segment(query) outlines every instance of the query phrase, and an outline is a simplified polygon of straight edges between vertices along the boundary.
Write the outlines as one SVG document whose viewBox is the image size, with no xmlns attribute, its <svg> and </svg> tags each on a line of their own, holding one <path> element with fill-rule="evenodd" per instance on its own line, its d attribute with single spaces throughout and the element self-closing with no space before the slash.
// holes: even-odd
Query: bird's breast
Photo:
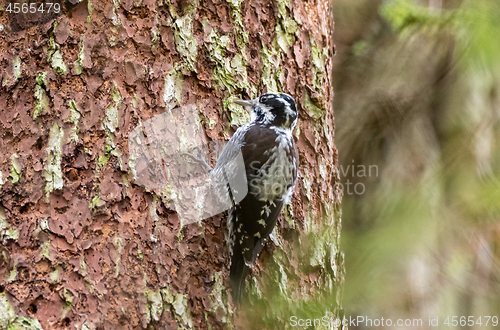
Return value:
<svg viewBox="0 0 500 330">
<path fill-rule="evenodd" d="M 295 148 L 293 138 L 284 134 L 278 134 L 277 138 L 271 146 L 263 152 L 259 160 L 254 160 L 249 166 L 251 167 L 247 171 L 248 189 L 248 193 L 254 195 L 259 201 L 273 201 L 282 200 L 288 203 L 296 177 L 296 160 L 293 153 L 293 149 Z"/>
</svg>

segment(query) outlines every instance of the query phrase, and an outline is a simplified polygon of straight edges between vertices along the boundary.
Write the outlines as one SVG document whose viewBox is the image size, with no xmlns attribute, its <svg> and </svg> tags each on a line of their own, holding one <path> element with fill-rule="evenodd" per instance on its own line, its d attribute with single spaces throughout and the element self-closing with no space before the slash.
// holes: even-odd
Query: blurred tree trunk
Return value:
<svg viewBox="0 0 500 330">
<path fill-rule="evenodd" d="M 66 1 L 59 14 L 28 14 L 0 13 L 0 63 L 2 75 L 0 102 L 0 280 L 0 328 L 12 322 L 33 328 L 108 329 L 165 329 L 286 328 L 292 315 L 299 318 L 340 317 L 344 268 L 340 244 L 340 193 L 334 186 L 338 182 L 337 151 L 333 141 L 333 119 L 331 77 L 333 20 L 327 0 L 285 2 L 247 1 L 209 2 L 109 1 Z M 268 90 L 289 92 L 297 101 L 301 120 L 296 132 L 300 154 L 300 175 L 291 206 L 286 209 L 273 236 L 252 273 L 247 305 L 234 314 L 227 289 L 229 257 L 224 238 L 226 216 L 221 214 L 197 223 L 181 226 L 168 192 L 140 187 L 129 164 L 128 134 L 143 122 L 174 107 L 194 103 L 200 105 L 205 134 L 212 141 L 226 140 L 246 118 L 228 100 L 235 97 L 252 98 Z M 0 4 L 6 10 L 9 1 Z"/>
</svg>

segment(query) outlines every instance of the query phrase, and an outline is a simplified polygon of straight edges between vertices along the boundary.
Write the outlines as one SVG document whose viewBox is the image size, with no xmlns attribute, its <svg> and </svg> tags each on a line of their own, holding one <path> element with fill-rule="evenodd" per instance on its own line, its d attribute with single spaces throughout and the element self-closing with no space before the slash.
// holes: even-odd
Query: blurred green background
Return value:
<svg viewBox="0 0 500 330">
<path fill-rule="evenodd" d="M 346 263 L 344 305 L 346 317 L 360 315 L 375 318 L 420 318 L 424 320 L 423 327 L 401 327 L 405 329 L 429 328 L 427 319 L 439 317 L 438 329 L 447 328 L 443 323 L 447 316 L 473 316 L 476 322 L 480 316 L 500 315 L 500 0 L 460 0 L 333 0 L 336 54 L 333 76 L 335 86 L 336 142 L 339 151 L 343 189 L 342 242 Z M 461 327 L 473 329 L 492 329 L 491 323 L 486 327 L 484 323 Z"/>
</svg>

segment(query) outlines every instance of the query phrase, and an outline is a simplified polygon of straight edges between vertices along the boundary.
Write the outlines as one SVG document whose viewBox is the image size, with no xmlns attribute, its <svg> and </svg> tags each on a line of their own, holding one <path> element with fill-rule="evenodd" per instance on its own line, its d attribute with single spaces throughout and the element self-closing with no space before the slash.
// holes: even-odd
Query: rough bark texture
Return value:
<svg viewBox="0 0 500 330">
<path fill-rule="evenodd" d="M 123 329 L 166 329 L 285 328 L 291 315 L 306 316 L 303 306 L 311 303 L 325 315 L 340 316 L 344 264 L 339 247 L 340 229 L 337 153 L 333 140 L 334 131 L 331 82 L 333 21 L 327 0 L 285 2 L 251 1 L 100 1 L 66 2 L 59 17 L 31 19 L 3 11 L 10 1 L 3 0 L 0 16 L 0 239 L 0 328 L 13 323 L 20 328 Z M 234 314 L 227 291 L 229 258 L 224 238 L 225 214 L 181 227 L 168 193 L 139 187 L 129 164 L 127 136 L 137 125 L 177 105 L 199 104 L 204 131 L 210 141 L 226 140 L 246 118 L 228 100 L 236 96 L 250 98 L 269 90 L 285 91 L 296 98 L 301 119 L 296 134 L 300 156 L 300 175 L 291 206 L 284 211 L 276 232 L 253 271 L 247 305 Z"/>
</svg>

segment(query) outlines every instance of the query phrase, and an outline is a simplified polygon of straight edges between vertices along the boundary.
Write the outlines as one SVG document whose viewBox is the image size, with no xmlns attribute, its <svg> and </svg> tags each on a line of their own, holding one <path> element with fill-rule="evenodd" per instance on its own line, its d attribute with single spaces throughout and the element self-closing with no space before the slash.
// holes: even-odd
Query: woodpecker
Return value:
<svg viewBox="0 0 500 330">
<path fill-rule="evenodd" d="M 233 101 L 251 112 L 251 122 L 243 126 L 239 127 L 222 151 L 213 170 L 215 176 L 219 173 L 228 173 L 228 165 L 238 152 L 241 151 L 244 163 L 244 172 L 240 171 L 246 178 L 248 192 L 242 200 L 235 203 L 229 190 L 233 203 L 228 214 L 228 228 L 227 243 L 231 254 L 230 279 L 233 301 L 238 304 L 244 291 L 246 277 L 262 250 L 269 235 L 275 226 L 279 214 L 284 203 L 289 203 L 297 177 L 298 154 L 292 132 L 297 122 L 298 114 L 295 101 L 290 95 L 283 93 L 266 93 L 259 97 L 251 100 L 239 100 Z M 231 170 L 228 176 L 239 171 Z"/>
</svg>

